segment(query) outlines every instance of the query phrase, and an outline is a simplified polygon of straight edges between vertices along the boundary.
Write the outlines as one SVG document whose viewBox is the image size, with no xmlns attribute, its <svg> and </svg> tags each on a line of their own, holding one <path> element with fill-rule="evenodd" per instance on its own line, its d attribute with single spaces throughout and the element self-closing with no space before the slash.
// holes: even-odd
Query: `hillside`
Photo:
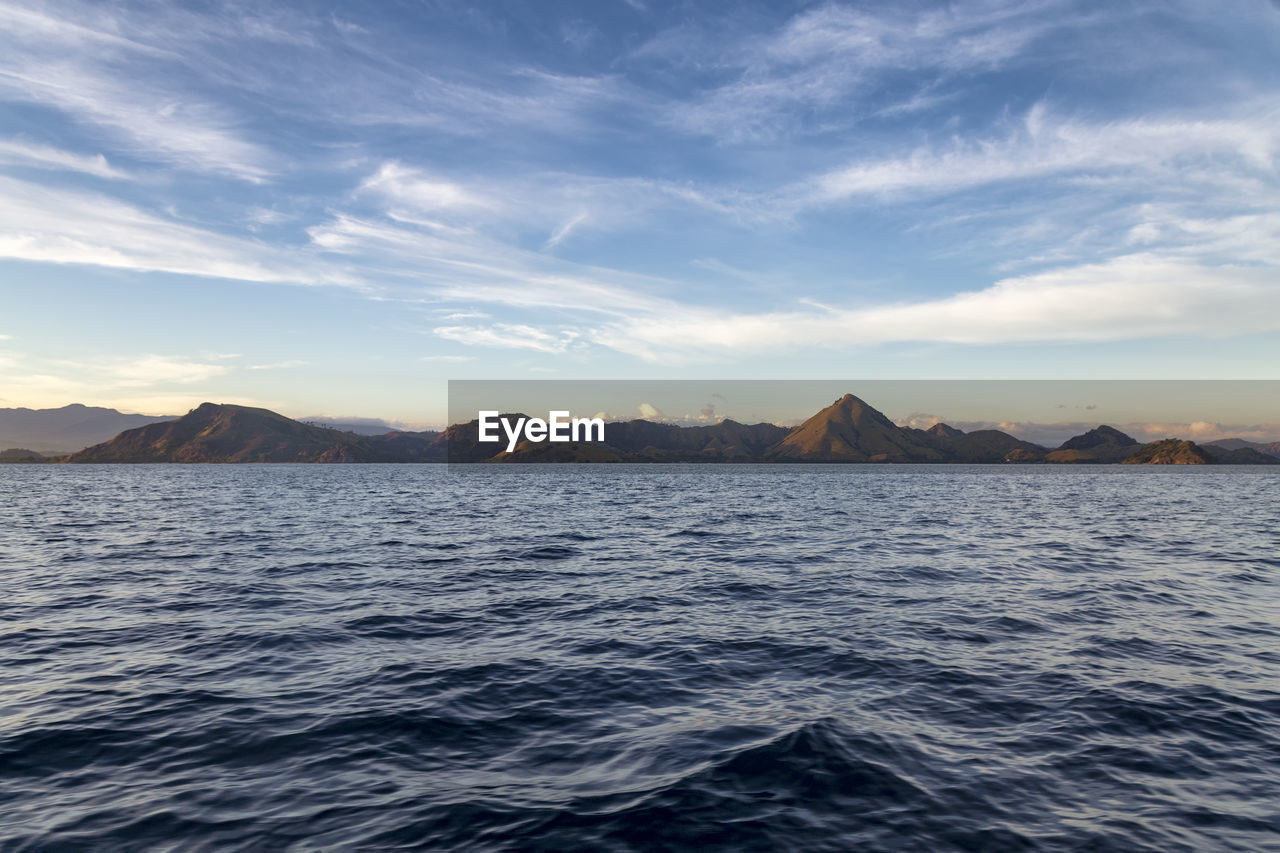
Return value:
<svg viewBox="0 0 1280 853">
<path fill-rule="evenodd" d="M 883 414 L 852 394 L 846 394 L 793 430 L 767 453 L 777 460 L 799 461 L 886 462 L 946 462 L 946 455 L 919 435 L 919 431 L 905 429 L 894 424 Z"/>
<path fill-rule="evenodd" d="M 1137 464 L 1280 464 L 1280 460 L 1247 446 L 1225 447 L 1171 439 L 1144 445 L 1112 427 L 1101 426 L 1074 437 L 1052 452 L 998 430 L 962 431 L 940 423 L 926 430 L 898 427 L 883 414 L 853 395 L 846 395 L 793 429 L 763 423 L 746 425 L 732 420 L 692 428 L 640 420 L 607 424 L 605 443 L 542 443 L 523 441 L 509 454 L 504 441 L 479 443 L 477 421 L 453 425 L 443 432 L 394 431 L 370 436 L 297 421 L 266 409 L 206 402 L 182 417 L 125 430 L 113 438 L 70 455 L 65 461 L 73 463 L 250 462 L 729 462 L 813 462 Z M 29 449 L 0 452 L 0 461 L 57 461 Z M 524 416 L 505 415 L 510 421 Z"/>
<path fill-rule="evenodd" d="M 360 436 L 348 432 L 304 424 L 265 409 L 223 404 L 205 403 L 178 419 L 128 430 L 105 442 L 70 455 L 68 463 L 227 462 L 351 462 L 426 461 L 431 455 L 437 433 L 392 433 L 381 436 Z"/>
<path fill-rule="evenodd" d="M 919 435 L 921 439 L 943 453 L 949 461 L 965 463 L 986 463 L 1009 462 L 1023 463 L 1044 462 L 1046 449 L 995 429 L 977 430 L 968 434 L 940 422 L 926 431 L 908 430 Z"/>
<path fill-rule="evenodd" d="M 1141 446 L 1135 439 L 1112 427 L 1103 425 L 1068 440 L 1057 449 L 1046 454 L 1045 461 L 1060 464 L 1110 464 L 1117 463 L 1133 455 Z"/>
<path fill-rule="evenodd" d="M 155 423 L 174 419 L 178 416 L 152 416 L 121 413 L 115 409 L 72 404 L 60 408 L 44 409 L 14 408 L 0 410 L 0 448 L 8 447 L 28 449 L 42 454 L 69 453 L 110 439 L 123 431 Z"/>
<path fill-rule="evenodd" d="M 1212 464 L 1213 460 L 1205 451 L 1194 443 L 1189 441 L 1172 438 L 1143 445 L 1131 455 L 1122 460 L 1121 464 L 1190 465 Z"/>
</svg>

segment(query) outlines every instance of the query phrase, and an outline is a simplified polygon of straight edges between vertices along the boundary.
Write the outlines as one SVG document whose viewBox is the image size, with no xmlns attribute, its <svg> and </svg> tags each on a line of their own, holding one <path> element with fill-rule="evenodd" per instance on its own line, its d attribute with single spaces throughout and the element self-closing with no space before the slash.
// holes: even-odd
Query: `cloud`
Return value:
<svg viewBox="0 0 1280 853">
<path fill-rule="evenodd" d="M 929 95 L 916 93 L 913 104 L 877 104 L 883 77 L 904 72 L 930 73 L 936 84 L 951 77 L 1005 66 L 1027 55 L 1031 46 L 1054 30 L 1084 28 L 1098 19 L 1073 13 L 1065 2 L 988 2 L 955 5 L 924 12 L 892 5 L 876 10 L 832 2 L 803 11 L 769 33 L 745 32 L 733 21 L 703 28 L 688 24 L 663 32 L 631 54 L 633 61 L 660 61 L 715 70 L 716 82 L 695 98 L 670 105 L 669 122 L 687 132 L 710 135 L 729 143 L 750 142 L 850 126 L 858 120 L 860 111 L 871 113 L 898 107 L 911 112 L 935 105 L 922 100 Z"/>
<path fill-rule="evenodd" d="M 111 166 L 102 154 L 91 156 L 78 154 L 38 144 L 9 139 L 0 141 L 0 163 L 38 168 L 78 172 L 102 178 L 117 180 L 130 178 L 129 174 Z"/>
<path fill-rule="evenodd" d="M 289 251 L 177 223 L 102 195 L 53 188 L 0 176 L 0 258 L 59 263 L 87 264 L 115 268 L 263 282 L 355 285 L 358 280 L 336 266 Z"/>
<path fill-rule="evenodd" d="M 823 311 L 752 314 L 735 314 L 690 308 L 679 315 L 635 318 L 596 329 L 590 336 L 595 342 L 657 362 L 702 356 L 812 347 L 850 347 L 900 341 L 938 341 L 967 344 L 987 344 L 1038 341 L 1102 341 L 1177 335 L 1214 336 L 1280 331 L 1280 294 L 1273 269 L 1253 266 L 1207 266 L 1140 253 L 1108 261 L 1002 280 L 985 289 L 921 302 Z"/>
<path fill-rule="evenodd" d="M 447 355 L 436 355 L 432 356 L 421 356 L 418 361 L 429 362 L 460 363 L 474 361 L 474 357 L 469 356 Z"/>
<path fill-rule="evenodd" d="M 571 332 L 564 332 L 559 335 L 553 335 L 528 325 L 498 323 L 487 327 L 475 326 L 459 326 L 437 327 L 432 331 L 439 337 L 465 344 L 492 347 L 526 349 L 549 353 L 563 353 L 577 335 Z"/>
<path fill-rule="evenodd" d="M 554 248 L 566 239 L 568 235 L 580 225 L 588 220 L 589 216 L 584 212 L 576 215 L 558 226 L 552 233 L 543 246 L 544 251 Z"/>
<path fill-rule="evenodd" d="M 925 430 L 930 428 L 936 424 L 944 422 L 944 419 L 937 415 L 925 413 L 912 413 L 894 422 L 899 426 Z"/>
<path fill-rule="evenodd" d="M 1272 114 L 1233 120 L 1141 119 L 1095 124 L 1058 119 L 1042 103 L 1030 110 L 1021 126 L 1003 136 L 956 142 L 945 148 L 921 147 L 906 157 L 857 162 L 812 178 L 782 193 L 798 209 L 860 197 L 904 196 L 938 194 L 1002 182 L 1037 179 L 1070 174 L 1120 171 L 1132 182 L 1162 171 L 1217 160 L 1220 168 L 1248 169 L 1270 174 L 1280 145 L 1280 127 Z"/>
<path fill-rule="evenodd" d="M 375 174 L 365 180 L 360 187 L 360 191 L 378 195 L 393 205 L 416 211 L 437 212 L 464 208 L 493 209 L 496 203 L 457 183 L 430 177 L 421 170 L 407 167 L 397 161 L 383 164 Z"/>
<path fill-rule="evenodd" d="M 235 129 L 235 120 L 220 107 L 199 101 L 186 92 L 167 91 L 148 77 L 123 78 L 105 65 L 95 64 L 75 54 L 65 54 L 61 59 L 33 56 L 21 50 L 8 52 L 8 59 L 0 59 L 0 93 L 8 98 L 56 108 L 80 122 L 102 127 L 130 146 L 136 156 L 156 158 L 184 168 L 260 183 L 272 174 L 271 157 L 264 148 L 242 139 Z"/>
<path fill-rule="evenodd" d="M 278 362 L 252 365 L 245 366 L 249 370 L 268 370 L 289 369 L 307 365 L 309 362 L 302 360 L 287 360 Z"/>
<path fill-rule="evenodd" d="M 106 405 L 127 410 L 170 414 L 187 410 L 210 396 L 208 391 L 174 390 L 176 387 L 193 386 L 230 373 L 231 368 L 226 365 L 183 356 L 151 353 L 127 356 L 108 356 L 79 360 L 42 360 L 27 356 L 0 362 L 0 382 L 10 399 L 21 405 L 37 407 L 79 402 L 91 405 Z"/>
<path fill-rule="evenodd" d="M 200 362 L 180 357 L 149 354 L 130 358 L 114 358 L 91 362 L 69 362 L 66 366 L 74 368 L 77 372 L 99 376 L 105 382 L 118 387 L 138 387 L 162 384 L 200 382 L 229 372 L 230 368 L 222 364 Z"/>
</svg>

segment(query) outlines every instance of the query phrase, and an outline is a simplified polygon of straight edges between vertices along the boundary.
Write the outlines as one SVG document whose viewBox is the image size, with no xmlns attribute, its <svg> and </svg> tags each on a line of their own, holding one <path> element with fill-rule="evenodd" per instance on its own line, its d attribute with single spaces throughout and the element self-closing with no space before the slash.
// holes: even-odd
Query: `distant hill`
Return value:
<svg viewBox="0 0 1280 853">
<path fill-rule="evenodd" d="M 1252 447 L 1239 447 L 1234 449 L 1226 448 L 1212 443 L 1200 446 L 1210 456 L 1214 464 L 1242 465 L 1271 464 L 1280 465 L 1280 455 L 1273 455 L 1262 452 Z"/>
<path fill-rule="evenodd" d="M 945 454 L 949 461 L 972 463 L 993 463 L 1000 462 L 1023 463 L 1044 462 L 1046 449 L 998 430 L 990 429 L 965 433 L 942 422 L 924 431 L 910 430 L 917 433 L 927 442 Z"/>
<path fill-rule="evenodd" d="M 521 442 L 508 454 L 505 441 L 479 442 L 478 420 L 452 426 L 442 432 L 395 431 L 370 436 L 297 421 L 266 409 L 206 402 L 182 417 L 125 430 L 113 438 L 70 455 L 65 461 L 73 463 L 229 462 L 809 462 L 1140 464 L 1280 464 L 1280 460 L 1249 447 L 1202 446 L 1178 438 L 1144 444 L 1107 425 L 1074 437 L 1052 451 L 997 430 L 962 431 L 941 423 L 925 430 L 897 426 L 883 414 L 850 393 L 792 429 L 765 423 L 748 425 L 731 420 L 691 428 L 640 420 L 607 424 L 604 443 Z M 32 451 L 14 449 L 0 454 L 0 461 L 44 461 Z M 510 413 L 502 416 L 512 421 L 524 416 Z"/>
<path fill-rule="evenodd" d="M 1238 438 L 1228 438 L 1205 443 L 1204 447 L 1217 447 L 1229 450 L 1249 450 L 1280 458 L 1280 441 L 1265 443 L 1254 442 Z"/>
<path fill-rule="evenodd" d="M 1066 441 L 1057 449 L 1046 454 L 1045 458 L 1047 462 L 1060 464 L 1117 463 L 1133 455 L 1141 445 L 1135 439 L 1112 427 L 1103 425 Z"/>
<path fill-rule="evenodd" d="M 923 438 L 920 431 L 903 429 L 894 424 L 883 414 L 852 394 L 847 394 L 799 425 L 769 451 L 768 455 L 779 460 L 807 461 L 882 462 L 946 462 L 946 455 Z"/>
<path fill-rule="evenodd" d="M 113 439 L 70 455 L 68 463 L 225 462 L 381 462 L 416 457 L 406 461 L 434 461 L 432 453 L 443 459 L 443 448 L 430 449 L 439 436 L 435 433 L 393 433 L 386 436 L 359 436 L 353 433 L 304 424 L 265 409 L 233 405 L 205 403 L 180 418 L 125 431 Z"/>
<path fill-rule="evenodd" d="M 354 433 L 358 435 L 383 435 L 393 432 L 400 431 L 399 427 L 381 419 L 369 418 L 336 418 L 324 416 L 310 416 L 295 419 L 300 422 L 309 425 L 329 428 Z"/>
<path fill-rule="evenodd" d="M 1121 464 L 1191 465 L 1212 464 L 1214 460 L 1202 448 L 1190 441 L 1171 438 L 1144 445 L 1122 460 Z"/>
<path fill-rule="evenodd" d="M 45 409 L 13 408 L 0 410 L 0 447 L 28 448 L 41 453 L 68 453 L 108 440 L 123 431 L 153 423 L 175 419 L 177 415 L 157 416 L 125 414 L 113 409 L 72 404 L 61 408 Z"/>
<path fill-rule="evenodd" d="M 0 452 L 0 463 L 45 463 L 49 461 L 48 457 L 38 452 L 23 448 L 10 448 Z"/>
</svg>

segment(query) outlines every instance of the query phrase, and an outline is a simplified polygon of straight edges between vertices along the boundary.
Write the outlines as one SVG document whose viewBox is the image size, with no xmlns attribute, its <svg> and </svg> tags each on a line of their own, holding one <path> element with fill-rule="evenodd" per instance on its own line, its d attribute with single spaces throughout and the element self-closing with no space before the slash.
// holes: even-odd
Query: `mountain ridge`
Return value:
<svg viewBox="0 0 1280 853">
<path fill-rule="evenodd" d="M 1280 464 L 1280 460 L 1249 447 L 1202 446 L 1174 438 L 1143 444 L 1113 427 L 1102 425 L 1070 439 L 1051 450 L 992 428 L 967 433 L 941 423 L 924 430 L 899 426 L 860 398 L 848 393 L 792 429 L 767 423 L 743 424 L 728 418 L 715 424 L 686 427 L 638 419 L 608 424 L 605 442 L 573 444 L 521 441 L 508 453 L 505 442 L 479 442 L 478 420 L 452 425 L 443 431 L 395 431 L 370 436 L 292 420 L 271 410 L 227 404 L 204 403 L 179 418 L 127 429 L 113 438 L 69 455 L 66 463 L 273 462 L 316 463 L 365 462 L 783 462 L 1036 464 Z"/>
</svg>

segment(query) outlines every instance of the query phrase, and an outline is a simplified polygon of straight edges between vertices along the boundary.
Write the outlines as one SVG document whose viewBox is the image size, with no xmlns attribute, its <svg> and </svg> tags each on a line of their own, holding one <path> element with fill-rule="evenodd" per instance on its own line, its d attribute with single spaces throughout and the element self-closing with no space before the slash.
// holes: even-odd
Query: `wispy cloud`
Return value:
<svg viewBox="0 0 1280 853">
<path fill-rule="evenodd" d="M 261 364 L 247 365 L 246 369 L 255 371 L 266 370 L 277 370 L 297 368 L 309 364 L 309 361 L 295 359 Z"/>
<path fill-rule="evenodd" d="M 594 330 L 593 341 L 653 361 L 678 361 L 686 358 L 817 347 L 854 347 L 900 341 L 937 341 L 967 344 L 984 344 L 1038 341 L 1103 341 L 1179 335 L 1210 336 L 1280 331 L 1280 288 L 1276 288 L 1274 269 L 1250 266 L 1211 267 L 1139 253 L 1110 261 L 1002 280 L 983 290 L 914 303 L 814 312 L 739 314 L 692 310 L 679 315 L 636 318 Z"/>
<path fill-rule="evenodd" d="M 111 166 L 104 155 L 83 155 L 47 146 L 15 139 L 0 140 L 0 164 L 18 165 L 37 168 L 78 172 L 98 177 L 116 180 L 130 178 L 128 173 Z"/>
<path fill-rule="evenodd" d="M 557 226 L 543 246 L 544 251 L 554 248 L 564 241 L 569 235 L 574 230 L 589 219 L 589 215 L 584 212 L 576 215 L 558 226 Z"/>
<path fill-rule="evenodd" d="M 93 265 L 132 270 L 169 272 L 204 277 L 219 277 L 249 281 L 354 285 L 357 280 L 332 264 L 285 250 L 182 224 L 101 195 L 52 188 L 0 176 L 0 258 Z"/>
<path fill-rule="evenodd" d="M 890 73 L 931 71 L 938 78 L 1001 66 L 1026 56 L 1031 46 L 1052 30 L 1078 28 L 1090 22 L 1089 17 L 1073 13 L 1067 3 L 1044 0 L 1032 3 L 990 2 L 959 4 L 924 12 L 912 7 L 889 5 L 877 10 L 833 2 L 799 13 L 777 31 L 737 33 L 731 21 L 704 29 L 686 24 L 663 33 L 631 54 L 634 60 L 694 64 L 700 70 L 711 68 L 716 82 L 696 98 L 671 105 L 671 121 L 680 128 L 735 143 L 851 126 L 863 115 L 900 106 L 903 102 L 877 103 L 879 78 Z M 925 106 L 916 94 L 914 110 Z"/>
<path fill-rule="evenodd" d="M 85 13 L 97 26 L 83 26 L 51 14 L 7 5 L 0 15 L 0 96 L 57 109 L 76 121 L 101 127 L 132 148 L 136 156 L 157 158 L 186 168 L 254 181 L 264 180 L 272 171 L 272 156 L 263 148 L 242 138 L 236 118 L 223 108 L 193 95 L 189 90 L 167 87 L 164 75 L 155 74 L 156 60 L 182 65 L 180 55 L 110 32 L 128 28 L 128 22 L 110 17 L 100 8 Z"/>
<path fill-rule="evenodd" d="M 499 323 L 488 326 L 460 326 L 438 327 L 433 330 L 436 335 L 442 338 L 469 345 L 503 348 L 528 349 L 548 353 L 563 353 L 578 335 L 573 331 L 565 331 L 555 335 L 528 325 Z"/>
<path fill-rule="evenodd" d="M 1042 102 L 1030 111 L 1021 125 L 1010 129 L 1004 136 L 956 141 L 944 148 L 921 148 L 906 157 L 856 162 L 804 182 L 792 191 L 795 205 L 802 207 L 860 197 L 936 194 L 996 183 L 1086 173 L 1093 175 L 1118 172 L 1131 183 L 1150 179 L 1154 173 L 1218 161 L 1225 168 L 1254 170 L 1270 175 L 1280 146 L 1280 114 L 1273 112 L 1236 120 L 1140 119 L 1093 124 L 1056 118 Z"/>
</svg>

